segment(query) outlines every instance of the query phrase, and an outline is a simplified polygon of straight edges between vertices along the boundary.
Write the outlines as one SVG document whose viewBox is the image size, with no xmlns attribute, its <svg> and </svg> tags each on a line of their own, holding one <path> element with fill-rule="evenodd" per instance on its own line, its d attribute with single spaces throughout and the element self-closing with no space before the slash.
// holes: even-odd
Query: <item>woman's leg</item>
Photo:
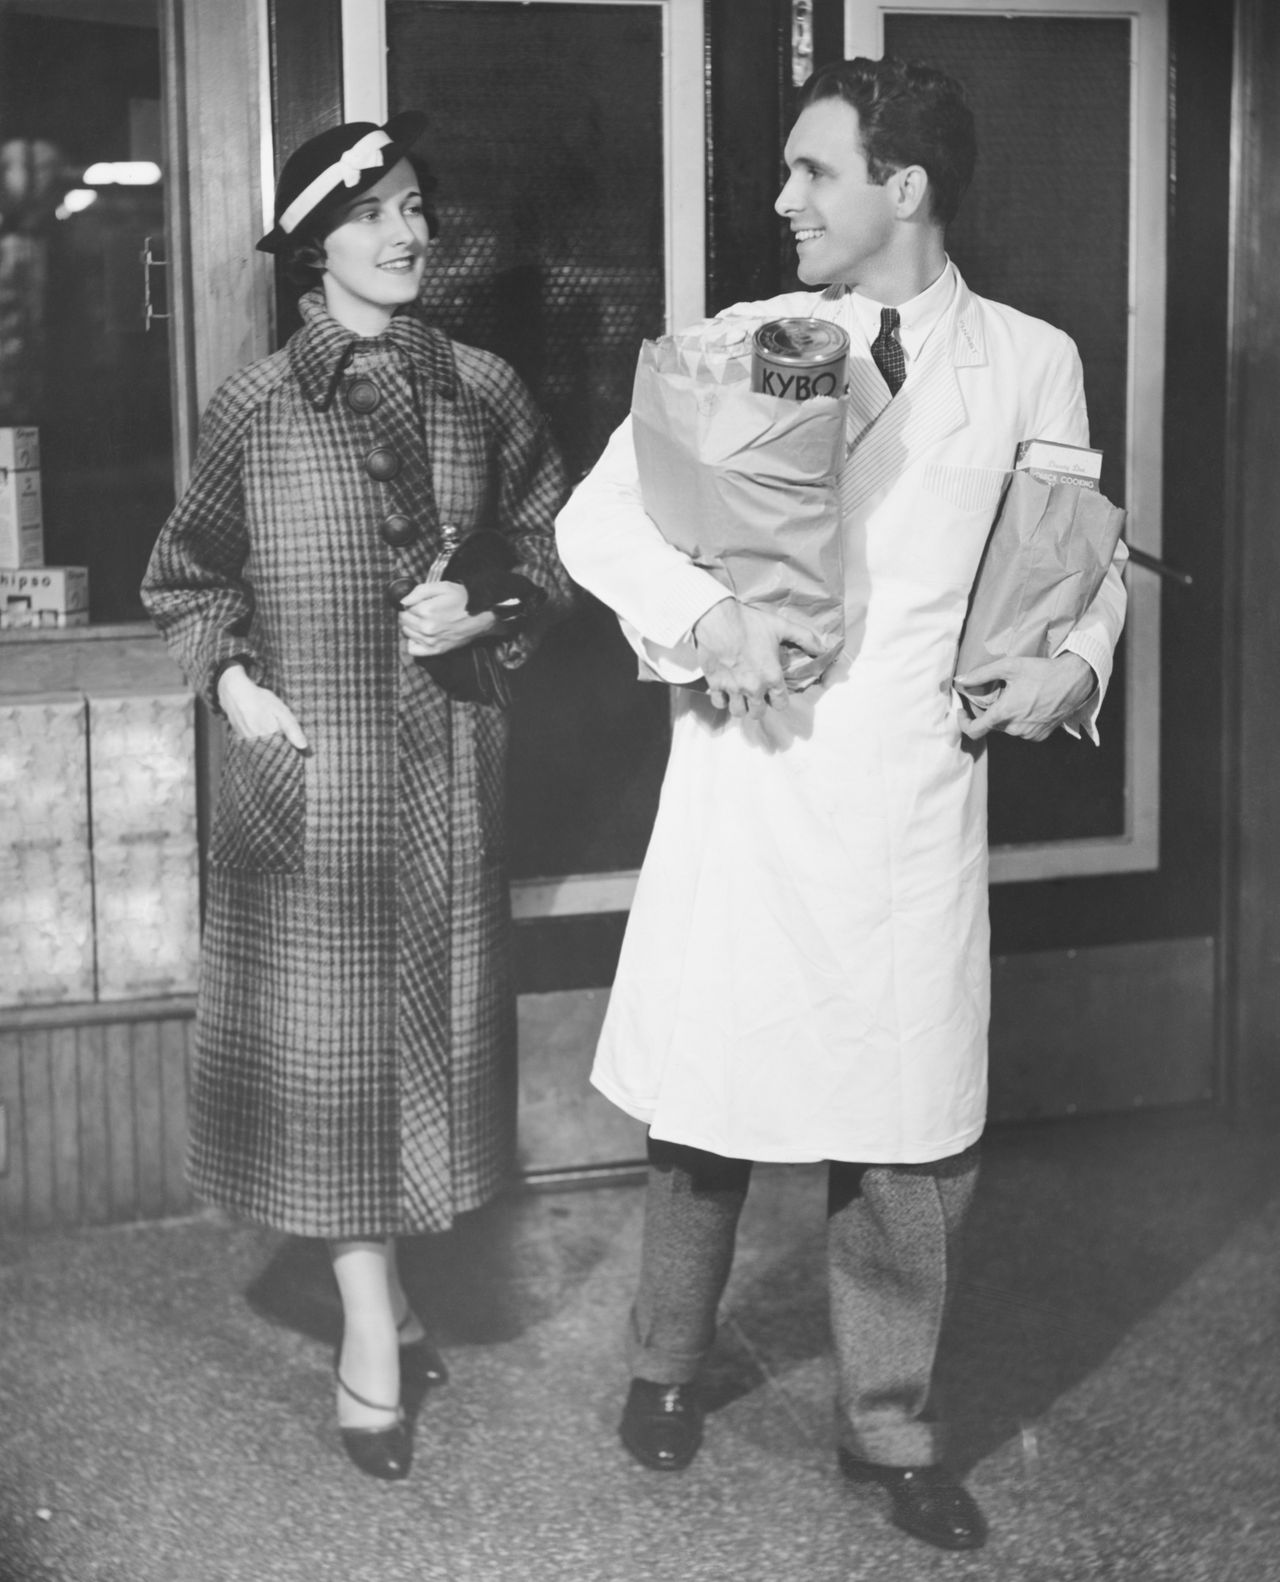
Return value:
<svg viewBox="0 0 1280 1582">
<path fill-rule="evenodd" d="M 386 1428 L 398 1421 L 400 1392 L 399 1349 L 393 1294 L 394 1251 L 391 1241 L 331 1241 L 330 1252 L 343 1310 L 344 1327 L 338 1362 L 337 1408 L 339 1424 L 345 1428 Z"/>
<path fill-rule="evenodd" d="M 397 1325 L 399 1344 L 403 1346 L 415 1344 L 425 1338 L 425 1330 L 410 1304 L 400 1279 L 397 1256 L 398 1246 L 394 1237 L 388 1240 L 387 1273 L 393 1314 Z"/>
</svg>

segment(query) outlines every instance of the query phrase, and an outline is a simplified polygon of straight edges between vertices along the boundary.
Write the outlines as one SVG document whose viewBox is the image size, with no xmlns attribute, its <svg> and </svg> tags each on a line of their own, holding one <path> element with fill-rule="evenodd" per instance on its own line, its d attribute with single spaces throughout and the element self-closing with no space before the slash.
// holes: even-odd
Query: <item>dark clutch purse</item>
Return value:
<svg viewBox="0 0 1280 1582">
<path fill-rule="evenodd" d="M 513 569 L 517 561 L 516 549 L 502 533 L 481 529 L 464 537 L 456 548 L 438 555 L 425 580 L 455 582 L 466 588 L 468 614 L 493 611 L 500 622 L 493 635 L 440 655 L 420 657 L 416 660 L 451 697 L 459 701 L 509 707 L 511 700 L 509 674 L 494 652 L 494 642 L 540 608 L 547 598 L 546 591 Z"/>
</svg>

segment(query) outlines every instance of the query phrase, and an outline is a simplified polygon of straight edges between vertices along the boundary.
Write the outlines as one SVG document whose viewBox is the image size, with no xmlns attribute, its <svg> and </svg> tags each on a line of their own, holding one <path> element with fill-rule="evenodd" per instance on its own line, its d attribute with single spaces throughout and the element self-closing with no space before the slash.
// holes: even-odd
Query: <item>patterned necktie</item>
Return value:
<svg viewBox="0 0 1280 1582">
<path fill-rule="evenodd" d="M 871 346 L 872 357 L 887 383 L 891 396 L 896 394 L 905 380 L 905 354 L 898 338 L 899 314 L 897 309 L 885 306 L 881 311 L 881 325 L 880 332 Z"/>
</svg>

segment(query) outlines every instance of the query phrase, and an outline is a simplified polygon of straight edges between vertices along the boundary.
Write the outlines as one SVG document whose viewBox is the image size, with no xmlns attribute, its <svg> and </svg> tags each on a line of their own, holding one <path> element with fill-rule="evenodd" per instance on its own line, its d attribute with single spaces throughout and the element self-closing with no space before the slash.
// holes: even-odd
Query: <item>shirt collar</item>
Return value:
<svg viewBox="0 0 1280 1582">
<path fill-rule="evenodd" d="M 456 394 L 455 368 L 447 336 L 427 324 L 413 305 L 396 313 L 385 331 L 376 338 L 361 338 L 334 320 L 325 306 L 323 291 L 317 287 L 300 298 L 299 311 L 304 323 L 287 344 L 291 365 L 305 399 L 318 410 L 327 408 L 350 361 L 357 351 L 389 349 L 408 359 L 418 377 L 448 399 Z"/>
<path fill-rule="evenodd" d="M 900 318 L 898 333 L 908 367 L 919 357 L 927 340 L 953 302 L 957 288 L 957 273 L 949 258 L 940 275 L 924 290 L 908 301 L 897 305 Z M 882 304 L 856 291 L 850 291 L 845 299 L 854 320 L 866 335 L 868 346 L 880 332 Z"/>
</svg>

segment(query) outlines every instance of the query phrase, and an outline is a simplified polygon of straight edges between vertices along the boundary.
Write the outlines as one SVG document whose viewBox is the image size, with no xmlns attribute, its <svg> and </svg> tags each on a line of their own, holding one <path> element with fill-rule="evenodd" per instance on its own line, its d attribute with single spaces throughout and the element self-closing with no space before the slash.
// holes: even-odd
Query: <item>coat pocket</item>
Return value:
<svg viewBox="0 0 1280 1582">
<path fill-rule="evenodd" d="M 923 484 L 926 491 L 940 498 L 959 510 L 988 512 L 993 516 L 1011 474 L 1010 470 L 934 463 L 924 469 Z"/>
<path fill-rule="evenodd" d="M 249 739 L 231 737 L 223 765 L 216 815 L 210 842 L 209 862 L 216 867 L 267 873 L 291 873 L 301 870 L 304 850 L 306 799 L 304 756 L 281 734 Z"/>
</svg>

